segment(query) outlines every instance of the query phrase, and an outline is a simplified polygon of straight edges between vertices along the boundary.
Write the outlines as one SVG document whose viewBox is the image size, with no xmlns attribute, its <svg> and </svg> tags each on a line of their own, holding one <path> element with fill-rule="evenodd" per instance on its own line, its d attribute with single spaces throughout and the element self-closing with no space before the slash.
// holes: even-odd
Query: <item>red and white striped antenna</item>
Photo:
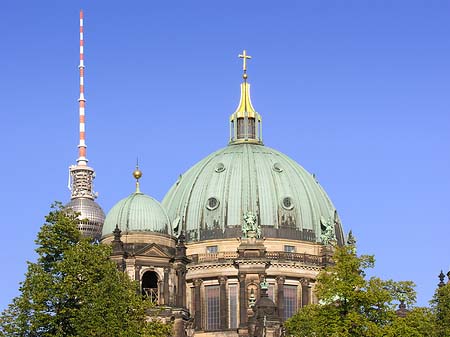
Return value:
<svg viewBox="0 0 450 337">
<path fill-rule="evenodd" d="M 86 157 L 86 149 L 87 147 L 85 141 L 85 108 L 84 85 L 84 47 L 83 24 L 83 12 L 84 11 L 80 10 L 80 61 L 79 65 L 80 87 L 80 93 L 78 101 L 79 103 L 79 143 L 78 147 L 79 151 L 79 156 L 77 160 L 78 165 L 82 166 L 86 166 L 88 161 Z"/>
</svg>

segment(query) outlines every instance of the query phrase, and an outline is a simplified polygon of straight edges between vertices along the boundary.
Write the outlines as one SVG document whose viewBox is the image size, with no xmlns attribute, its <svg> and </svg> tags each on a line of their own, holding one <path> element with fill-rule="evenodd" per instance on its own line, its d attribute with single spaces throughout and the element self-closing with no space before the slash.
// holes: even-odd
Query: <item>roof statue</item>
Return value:
<svg viewBox="0 0 450 337">
<path fill-rule="evenodd" d="M 261 228 L 259 224 L 257 222 L 257 218 L 255 214 L 250 211 L 248 211 L 248 212 L 244 214 L 242 228 L 242 238 L 261 238 Z"/>
<path fill-rule="evenodd" d="M 321 225 L 321 231 L 320 240 L 324 245 L 328 245 L 333 243 L 336 239 L 334 227 L 335 227 L 334 222 L 331 217 L 326 220 L 322 215 L 320 219 Z"/>
<path fill-rule="evenodd" d="M 445 275 L 441 269 L 440 275 L 439 273 L 439 277 L 438 275 L 440 281 L 438 285 L 439 287 L 443 287 L 445 284 L 444 279 L 445 281 Z"/>
<path fill-rule="evenodd" d="M 356 243 L 356 239 L 353 234 L 352 231 L 353 230 L 350 230 L 347 237 L 347 245 L 355 245 Z"/>
<path fill-rule="evenodd" d="M 351 246 L 352 247 L 351 249 L 353 254 L 356 254 L 356 239 L 353 234 L 352 231 L 353 230 L 350 230 L 347 237 L 347 245 Z"/>
</svg>

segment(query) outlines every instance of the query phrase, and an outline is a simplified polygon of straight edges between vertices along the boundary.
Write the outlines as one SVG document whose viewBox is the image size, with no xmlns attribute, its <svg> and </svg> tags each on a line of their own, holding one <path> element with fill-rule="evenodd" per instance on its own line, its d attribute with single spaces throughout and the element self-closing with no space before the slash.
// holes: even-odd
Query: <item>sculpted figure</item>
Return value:
<svg viewBox="0 0 450 337">
<path fill-rule="evenodd" d="M 320 238 L 321 242 L 325 245 L 328 245 L 337 238 L 335 238 L 334 226 L 334 222 L 330 217 L 327 221 L 322 215 L 320 222 L 321 222 L 321 234 Z"/>
<path fill-rule="evenodd" d="M 244 221 L 242 225 L 242 238 L 248 238 L 249 236 L 250 235 L 260 239 L 261 236 L 261 229 L 259 225 L 257 223 L 257 218 L 255 214 L 250 211 L 246 213 L 245 212 L 244 217 L 243 216 Z"/>
</svg>

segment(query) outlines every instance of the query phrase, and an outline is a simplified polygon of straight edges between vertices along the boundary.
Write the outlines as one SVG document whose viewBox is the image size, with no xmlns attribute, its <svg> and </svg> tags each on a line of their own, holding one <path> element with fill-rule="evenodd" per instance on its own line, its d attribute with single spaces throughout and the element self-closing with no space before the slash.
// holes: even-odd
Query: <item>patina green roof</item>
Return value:
<svg viewBox="0 0 450 337">
<path fill-rule="evenodd" d="M 321 225 L 324 221 L 333 221 L 336 225 L 336 236 L 339 241 L 343 241 L 342 230 L 335 208 L 325 192 L 313 176 L 293 160 L 278 151 L 262 145 L 240 144 L 230 145 L 213 153 L 195 165 L 180 177 L 167 194 L 162 203 L 174 223 L 172 227 L 185 230 L 189 241 L 226 237 L 239 237 L 244 213 L 250 211 L 257 215 L 258 222 L 262 227 L 264 237 L 284 237 L 312 241 L 320 241 Z"/>
<path fill-rule="evenodd" d="M 155 232 L 159 233 L 172 234 L 172 230 L 170 224 L 167 214 L 159 202 L 149 196 L 138 191 L 120 201 L 110 210 L 105 219 L 102 234 L 104 236 L 111 234 L 117 225 L 123 233 L 130 232 Z"/>
</svg>

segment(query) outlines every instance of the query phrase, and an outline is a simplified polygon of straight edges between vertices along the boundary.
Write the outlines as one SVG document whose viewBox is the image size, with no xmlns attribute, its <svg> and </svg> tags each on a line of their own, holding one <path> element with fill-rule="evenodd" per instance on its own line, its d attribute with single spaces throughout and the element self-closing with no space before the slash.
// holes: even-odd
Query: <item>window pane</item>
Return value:
<svg viewBox="0 0 450 337">
<path fill-rule="evenodd" d="M 230 285 L 229 288 L 229 298 L 230 318 L 230 329 L 237 329 L 238 325 L 237 318 L 237 309 L 238 311 L 237 304 L 237 285 Z"/>
<path fill-rule="evenodd" d="M 208 254 L 217 253 L 218 251 L 218 246 L 207 246 L 206 249 Z"/>
<path fill-rule="evenodd" d="M 294 253 L 295 251 L 295 246 L 287 245 L 284 246 L 284 250 L 285 252 Z"/>
<path fill-rule="evenodd" d="M 297 286 L 289 285 L 285 285 L 284 288 L 284 318 L 285 320 L 289 318 L 295 314 L 297 310 Z"/>
<path fill-rule="evenodd" d="M 209 286 L 205 287 L 207 319 L 206 330 L 218 330 L 220 327 L 220 318 L 219 295 L 219 286 Z"/>
<path fill-rule="evenodd" d="M 273 301 L 275 301 L 274 297 L 274 293 L 275 285 L 273 284 L 269 284 L 268 289 L 268 297 Z"/>
</svg>

